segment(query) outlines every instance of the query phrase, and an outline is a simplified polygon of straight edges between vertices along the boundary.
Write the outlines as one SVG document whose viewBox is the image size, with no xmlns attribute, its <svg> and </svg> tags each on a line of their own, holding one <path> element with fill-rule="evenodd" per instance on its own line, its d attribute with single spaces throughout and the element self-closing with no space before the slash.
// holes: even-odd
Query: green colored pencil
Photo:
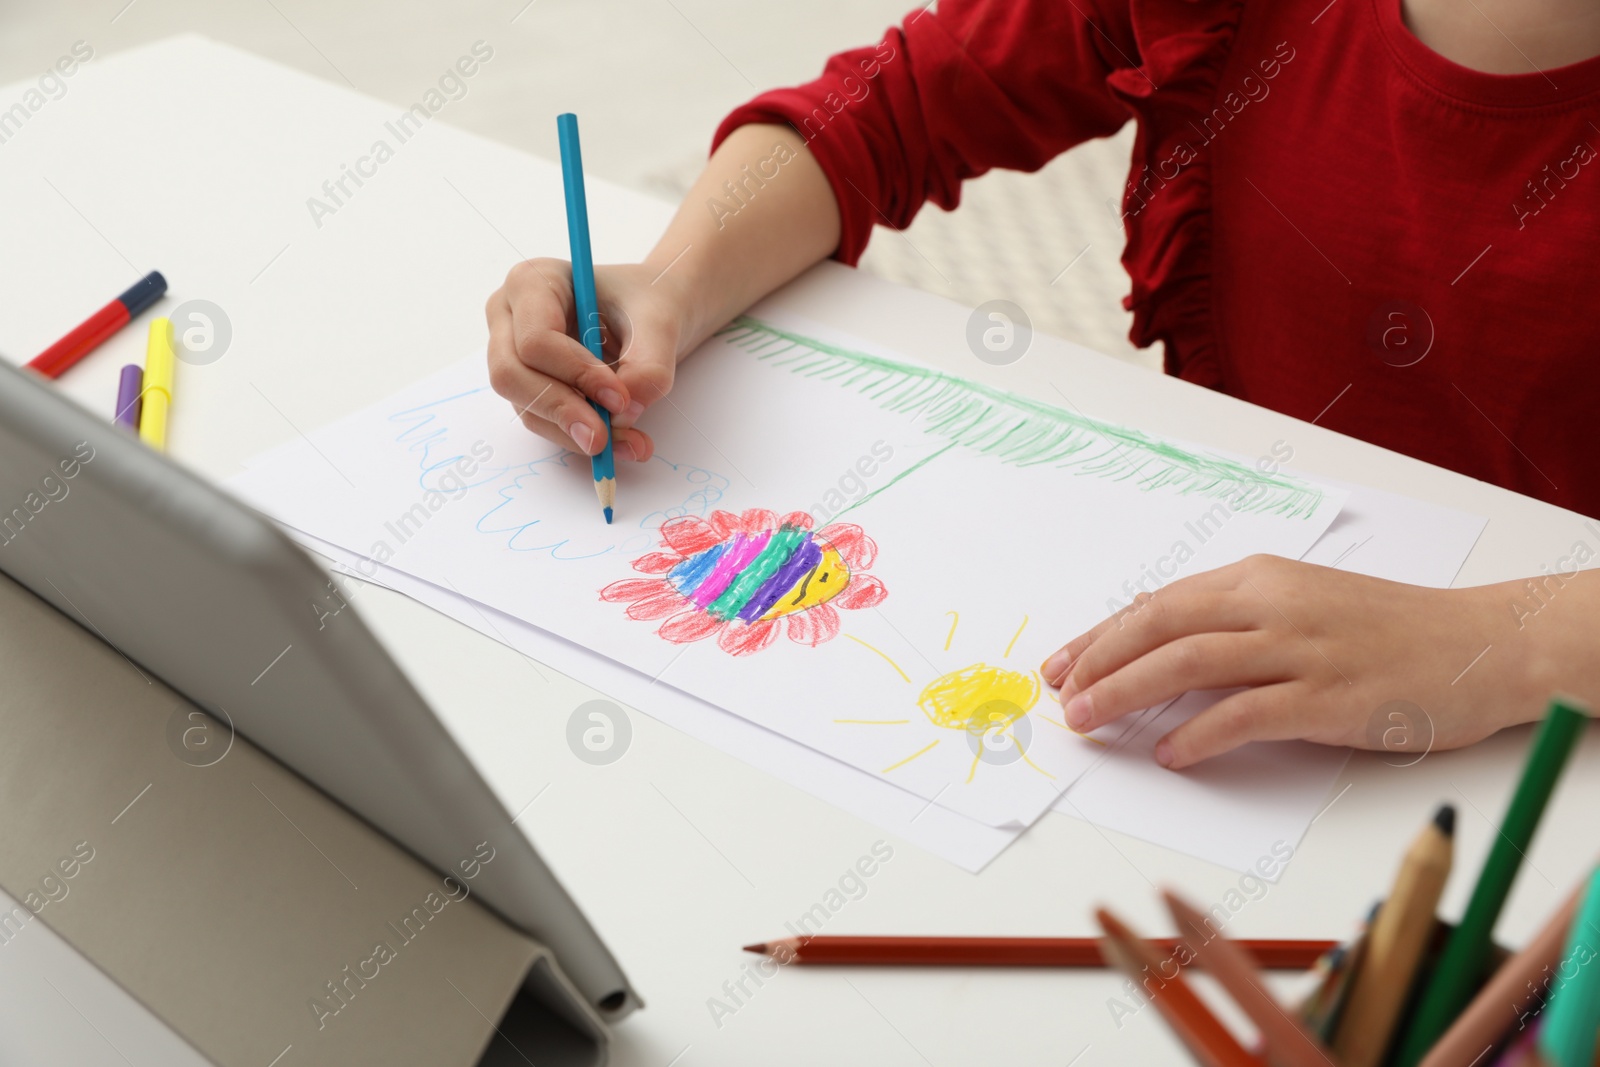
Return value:
<svg viewBox="0 0 1600 1067">
<path fill-rule="evenodd" d="M 1395 1067 L 1415 1067 L 1468 1003 L 1484 979 L 1490 957 L 1494 927 L 1548 801 L 1589 717 L 1570 702 L 1556 697 L 1536 733 L 1524 769 L 1462 919 L 1451 934 L 1433 972 L 1433 976 L 1406 1031 Z"/>
</svg>

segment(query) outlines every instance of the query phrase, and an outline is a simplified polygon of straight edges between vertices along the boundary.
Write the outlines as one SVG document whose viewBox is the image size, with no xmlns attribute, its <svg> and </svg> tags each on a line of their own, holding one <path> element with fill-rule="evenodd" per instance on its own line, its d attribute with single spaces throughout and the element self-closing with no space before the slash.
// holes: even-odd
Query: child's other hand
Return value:
<svg viewBox="0 0 1600 1067">
<path fill-rule="evenodd" d="M 648 460 L 653 453 L 653 440 L 635 425 L 645 409 L 665 396 L 673 382 L 682 327 L 676 299 L 666 283 L 656 286 L 643 265 L 600 266 L 595 271 L 607 363 L 598 362 L 576 338 L 576 318 L 569 262 L 539 258 L 518 263 L 487 302 L 489 378 L 493 389 L 512 403 L 526 428 L 568 449 L 592 456 L 604 446 L 604 423 L 587 401 L 594 400 L 611 413 L 614 454 L 620 460 Z"/>
<path fill-rule="evenodd" d="M 1086 732 L 1191 690 L 1249 687 L 1218 702 L 1157 742 L 1156 757 L 1165 767 L 1182 768 L 1255 740 L 1299 739 L 1365 748 L 1384 747 L 1384 731 L 1371 729 L 1379 708 L 1393 700 L 1410 701 L 1427 713 L 1430 748 L 1455 748 L 1541 714 L 1549 689 L 1539 692 L 1518 659 L 1534 659 L 1509 604 L 1519 593 L 1500 586 L 1447 590 L 1417 587 L 1265 555 L 1171 583 L 1061 647 L 1040 669 L 1047 683 L 1058 686 L 1067 724 Z"/>
</svg>

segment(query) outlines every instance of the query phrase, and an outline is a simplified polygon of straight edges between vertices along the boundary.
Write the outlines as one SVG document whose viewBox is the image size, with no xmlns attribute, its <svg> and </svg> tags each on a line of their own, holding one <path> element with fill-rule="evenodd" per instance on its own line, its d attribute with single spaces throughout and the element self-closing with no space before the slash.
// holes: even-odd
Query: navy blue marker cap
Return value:
<svg viewBox="0 0 1600 1067">
<path fill-rule="evenodd" d="M 163 296 L 167 289 L 166 278 L 158 271 L 152 271 L 129 288 L 118 297 L 118 301 L 126 307 L 130 318 L 137 316 Z"/>
</svg>

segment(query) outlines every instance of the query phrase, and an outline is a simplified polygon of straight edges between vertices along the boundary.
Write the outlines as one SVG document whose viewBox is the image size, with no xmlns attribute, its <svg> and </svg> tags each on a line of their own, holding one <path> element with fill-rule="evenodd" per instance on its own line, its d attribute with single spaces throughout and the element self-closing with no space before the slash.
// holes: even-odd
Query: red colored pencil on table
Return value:
<svg viewBox="0 0 1600 1067">
<path fill-rule="evenodd" d="M 100 345 L 163 295 L 168 286 L 161 272 L 152 271 L 116 298 L 104 306 L 28 363 L 27 367 L 49 378 L 56 378 Z"/>
<path fill-rule="evenodd" d="M 806 938 L 789 938 L 744 946 L 745 951 L 769 955 L 787 963 L 911 966 L 1101 967 L 1110 965 L 1103 957 L 1098 938 L 901 937 L 857 936 L 819 936 Z M 1338 942 L 1318 940 L 1242 940 L 1234 943 L 1245 949 L 1259 968 L 1297 970 L 1309 968 Z M 1148 941 L 1169 956 L 1177 951 L 1178 938 L 1153 938 Z"/>
</svg>

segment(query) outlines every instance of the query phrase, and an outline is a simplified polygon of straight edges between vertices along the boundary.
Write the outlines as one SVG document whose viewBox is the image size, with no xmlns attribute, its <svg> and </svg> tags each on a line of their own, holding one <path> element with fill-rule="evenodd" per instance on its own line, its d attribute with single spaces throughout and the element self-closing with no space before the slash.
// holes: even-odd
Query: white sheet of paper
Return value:
<svg viewBox="0 0 1600 1067">
<path fill-rule="evenodd" d="M 501 612 L 388 567 L 376 566 L 358 555 L 298 531 L 288 531 L 297 541 L 333 562 L 335 572 L 389 588 L 429 606 L 475 630 L 569 676 L 582 679 L 613 698 L 712 745 L 793 786 L 829 802 L 972 873 L 977 873 L 1023 832 L 1021 827 L 996 829 L 922 799 L 879 778 L 667 685 L 651 685 L 650 679 L 603 656 Z"/>
<path fill-rule="evenodd" d="M 587 462 L 531 437 L 490 390 L 481 356 L 474 356 L 257 462 L 232 482 L 235 490 L 282 522 L 498 609 L 993 827 L 1031 824 L 1095 758 L 1100 747 L 1032 711 L 1049 709 L 1034 668 L 1065 634 L 1088 629 L 1151 568 L 1196 573 L 1263 551 L 1298 558 L 1331 523 L 1347 494 L 978 386 L 919 364 L 747 322 L 713 339 L 682 367 L 670 402 L 651 414 L 658 457 L 630 474 L 616 526 L 599 521 Z M 783 539 L 816 545 L 791 578 L 759 569 Z M 749 590 L 773 589 L 732 620 Z M 468 485 L 444 480 L 467 462 Z"/>
<path fill-rule="evenodd" d="M 1155 740 L 1214 700 L 1217 694 L 1197 693 L 1135 717 L 1134 730 L 1064 794 L 1055 810 L 1239 871 L 1248 871 L 1280 841 L 1296 846 L 1325 802 L 1349 754 L 1344 750 L 1313 745 L 1253 744 L 1182 776 L 1163 771 L 1152 761 Z M 600 655 L 491 609 L 293 530 L 295 537 L 350 573 L 392 588 L 540 661 L 589 682 L 614 697 L 976 874 L 1017 837 L 1021 830 L 992 828 L 914 797 L 899 788 L 670 687 L 658 685 Z M 1483 518 L 1370 488 L 1347 485 L 1351 495 L 1340 516 L 1304 557 L 1307 561 L 1414 584 L 1448 587 L 1487 523 Z"/>
<path fill-rule="evenodd" d="M 1056 810 L 1240 871 L 1249 870 L 1280 841 L 1295 848 L 1323 807 L 1348 758 L 1349 750 L 1305 743 L 1251 744 L 1179 773 L 1167 772 L 1153 760 L 1157 740 L 1226 694 L 1195 691 L 1152 715 L 1147 713 L 1114 746 L 1105 759 L 1080 778 L 1056 804 Z M 1449 587 L 1485 527 L 1485 518 L 1375 489 L 1350 486 L 1351 497 L 1338 517 L 1304 560 L 1412 585 Z"/>
</svg>

